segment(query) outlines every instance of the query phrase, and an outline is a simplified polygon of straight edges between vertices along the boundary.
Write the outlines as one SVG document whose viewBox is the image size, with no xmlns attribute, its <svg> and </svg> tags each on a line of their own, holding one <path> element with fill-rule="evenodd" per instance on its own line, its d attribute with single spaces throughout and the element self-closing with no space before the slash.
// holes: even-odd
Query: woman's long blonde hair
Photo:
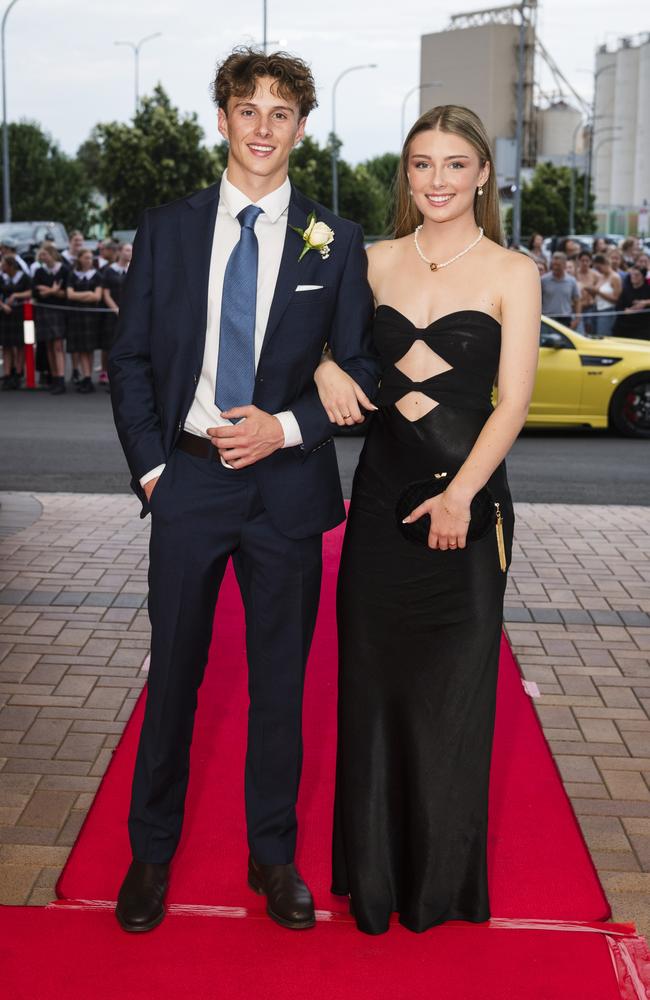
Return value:
<svg viewBox="0 0 650 1000">
<path fill-rule="evenodd" d="M 395 183 L 393 238 L 399 238 L 412 233 L 424 219 L 409 193 L 408 164 L 410 147 L 415 136 L 425 131 L 437 129 L 446 133 L 458 135 L 470 143 L 478 155 L 481 168 L 489 162 L 490 172 L 487 182 L 483 186 L 483 195 L 474 194 L 474 215 L 477 225 L 482 227 L 486 236 L 502 246 L 504 242 L 501 224 L 497 184 L 493 157 L 485 127 L 477 115 L 468 108 L 457 105 L 440 105 L 424 113 L 411 128 L 404 143 Z"/>
</svg>

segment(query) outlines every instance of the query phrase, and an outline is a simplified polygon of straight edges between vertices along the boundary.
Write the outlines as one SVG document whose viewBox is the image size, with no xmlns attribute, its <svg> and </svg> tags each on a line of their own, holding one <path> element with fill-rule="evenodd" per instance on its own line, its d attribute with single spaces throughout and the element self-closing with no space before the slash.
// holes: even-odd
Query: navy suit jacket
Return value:
<svg viewBox="0 0 650 1000">
<path fill-rule="evenodd" d="M 266 509 L 277 528 L 291 538 L 302 538 L 327 530 L 345 519 L 332 428 L 318 395 L 313 377 L 326 343 L 338 364 L 352 376 L 372 398 L 376 390 L 380 366 L 370 338 L 374 299 L 367 280 L 367 262 L 360 225 L 339 218 L 292 187 L 287 230 L 279 273 L 256 374 L 253 404 L 270 413 L 292 410 L 304 438 L 302 446 L 279 450 L 252 466 Z M 191 196 L 145 211 L 137 231 L 132 260 L 124 285 L 116 340 L 108 358 L 111 396 L 116 427 L 132 476 L 131 486 L 142 502 L 141 518 L 150 511 L 139 478 L 167 460 L 184 425 L 201 372 L 205 342 L 209 269 L 220 188 L 219 182 Z M 304 228 L 311 210 L 336 232 L 327 261 L 315 249 L 297 262 L 304 242 L 289 226 Z M 295 293 L 298 284 L 323 285 L 322 289 Z"/>
</svg>

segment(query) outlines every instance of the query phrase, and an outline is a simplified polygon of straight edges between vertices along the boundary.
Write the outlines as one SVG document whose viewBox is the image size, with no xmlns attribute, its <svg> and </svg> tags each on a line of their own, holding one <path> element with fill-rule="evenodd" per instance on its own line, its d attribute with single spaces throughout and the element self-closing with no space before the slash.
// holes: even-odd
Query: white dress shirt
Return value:
<svg viewBox="0 0 650 1000">
<path fill-rule="evenodd" d="M 236 216 L 251 202 L 250 198 L 228 181 L 227 170 L 222 175 L 218 208 L 213 239 L 209 275 L 207 321 L 204 354 L 201 373 L 194 398 L 183 428 L 194 435 L 209 438 L 207 428 L 221 425 L 232 426 L 230 421 L 224 419 L 215 403 L 215 397 L 223 283 L 227 262 L 241 235 L 241 226 Z M 259 361 L 280 266 L 286 233 L 291 187 L 288 176 L 281 186 L 254 203 L 264 210 L 254 224 L 259 247 L 254 345 L 255 370 Z M 294 447 L 303 443 L 298 421 L 290 410 L 274 414 L 282 426 L 284 434 L 284 447 Z M 141 485 L 160 475 L 164 468 L 163 464 L 150 471 L 140 479 Z"/>
</svg>

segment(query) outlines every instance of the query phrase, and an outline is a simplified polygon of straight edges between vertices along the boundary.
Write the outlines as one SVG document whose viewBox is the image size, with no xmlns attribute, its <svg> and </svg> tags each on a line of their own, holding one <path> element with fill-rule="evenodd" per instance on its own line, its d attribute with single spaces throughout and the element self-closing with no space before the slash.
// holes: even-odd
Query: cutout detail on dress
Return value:
<svg viewBox="0 0 650 1000">
<path fill-rule="evenodd" d="M 414 341 L 408 351 L 393 366 L 409 379 L 414 385 L 418 385 L 447 371 L 452 370 L 453 366 L 428 346 L 422 338 Z M 439 405 L 438 401 L 425 393 L 414 389 L 406 393 L 394 404 L 400 413 L 409 421 L 414 422 L 426 415 Z"/>
</svg>

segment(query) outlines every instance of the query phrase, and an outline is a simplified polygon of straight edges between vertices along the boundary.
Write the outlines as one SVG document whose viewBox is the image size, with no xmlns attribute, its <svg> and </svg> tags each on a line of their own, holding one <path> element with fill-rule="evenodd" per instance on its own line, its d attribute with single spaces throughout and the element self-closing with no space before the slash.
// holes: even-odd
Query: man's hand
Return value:
<svg viewBox="0 0 650 1000">
<path fill-rule="evenodd" d="M 159 476 L 147 481 L 143 487 L 148 503 L 150 502 L 151 496 L 158 481 L 160 477 Z"/>
<path fill-rule="evenodd" d="M 284 432 L 280 421 L 274 416 L 252 405 L 231 408 L 222 414 L 226 419 L 245 418 L 235 425 L 206 428 L 207 432 L 224 461 L 235 468 L 243 468 L 269 456 L 284 445 Z"/>
</svg>

